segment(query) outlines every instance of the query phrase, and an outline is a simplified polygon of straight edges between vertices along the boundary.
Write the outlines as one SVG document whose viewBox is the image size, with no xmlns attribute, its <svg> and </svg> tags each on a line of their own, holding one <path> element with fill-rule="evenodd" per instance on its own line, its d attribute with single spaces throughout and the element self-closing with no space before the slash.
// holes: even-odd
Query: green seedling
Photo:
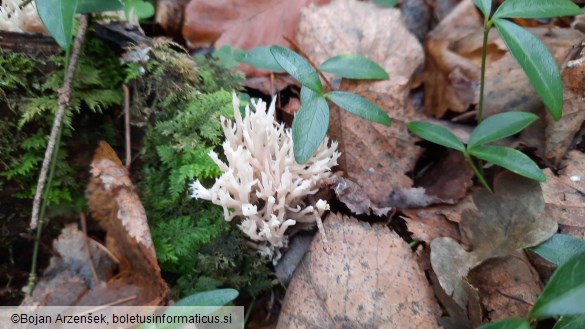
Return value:
<svg viewBox="0 0 585 329">
<path fill-rule="evenodd" d="M 543 18 L 578 15 L 582 13 L 581 9 L 570 0 L 507 0 L 491 15 L 492 0 L 474 0 L 475 4 L 484 15 L 484 25 L 479 106 L 477 116 L 478 126 L 474 131 L 466 148 L 448 129 L 426 122 L 413 122 L 408 125 L 409 130 L 414 134 L 424 139 L 462 152 L 484 187 L 490 189 L 482 174 L 482 162 L 476 167 L 470 156 L 493 163 L 523 176 L 539 181 L 545 181 L 545 175 L 532 160 L 521 152 L 508 147 L 483 145 L 485 144 L 520 132 L 536 119 L 534 115 L 512 112 L 495 115 L 484 121 L 483 115 L 485 76 L 488 34 L 491 28 L 495 26 L 512 55 L 520 65 L 554 120 L 558 120 L 562 117 L 563 99 L 563 90 L 561 77 L 554 59 L 544 44 L 532 34 L 506 18 Z"/>
<path fill-rule="evenodd" d="M 492 191 L 483 176 L 474 163 L 472 156 L 500 166 L 520 175 L 539 181 L 545 181 L 545 176 L 538 166 L 527 156 L 514 148 L 487 144 L 515 134 L 519 132 L 539 118 L 535 114 L 523 112 L 507 112 L 492 116 L 480 123 L 471 134 L 467 146 L 450 131 L 444 127 L 427 122 L 410 122 L 407 126 L 410 131 L 421 138 L 446 147 L 454 149 L 463 153 L 467 161 L 485 188 Z"/>
<path fill-rule="evenodd" d="M 270 47 L 257 47 L 244 53 L 234 52 L 237 60 L 259 68 L 277 72 L 286 72 L 301 83 L 300 108 L 295 116 L 292 127 L 294 155 L 296 161 L 301 164 L 307 162 L 325 138 L 329 125 L 329 105 L 327 100 L 352 113 L 368 120 L 387 125 L 391 125 L 391 120 L 386 113 L 375 104 L 364 98 L 354 93 L 324 89 L 321 79 L 322 72 L 334 74 L 343 78 L 352 79 L 385 80 L 389 78 L 384 69 L 374 62 L 362 56 L 353 54 L 338 55 L 330 58 L 317 67 L 313 66 L 301 55 L 289 49 L 279 46 Z"/>
</svg>

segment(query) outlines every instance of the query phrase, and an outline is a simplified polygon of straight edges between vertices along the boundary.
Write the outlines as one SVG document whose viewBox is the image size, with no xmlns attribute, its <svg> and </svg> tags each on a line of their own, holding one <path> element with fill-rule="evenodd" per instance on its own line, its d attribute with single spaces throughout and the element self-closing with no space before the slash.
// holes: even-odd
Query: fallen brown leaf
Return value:
<svg viewBox="0 0 585 329">
<path fill-rule="evenodd" d="M 455 204 L 463 198 L 467 194 L 467 190 L 473 185 L 472 179 L 474 174 L 471 168 L 461 153 L 453 150 L 449 150 L 448 155 L 440 160 L 438 164 L 432 167 L 416 180 L 420 182 L 419 187 L 425 188 L 425 193 L 430 197 L 441 203 Z"/>
<path fill-rule="evenodd" d="M 93 216 L 107 232 L 106 245 L 119 261 L 119 274 L 105 285 L 89 293 L 80 301 L 80 305 L 100 305 L 127 297 L 134 296 L 126 305 L 159 305 L 166 301 L 168 288 L 161 276 L 152 242 L 145 212 L 126 169 L 122 164 L 114 151 L 107 143 L 102 141 L 96 151 L 91 166 L 91 178 L 86 190 L 89 208 Z"/>
<path fill-rule="evenodd" d="M 460 235 L 456 224 L 447 220 L 443 215 L 439 214 L 435 207 L 428 207 L 430 208 L 416 209 L 406 209 L 401 211 L 406 215 L 401 217 L 406 221 L 408 229 L 412 234 L 413 239 L 430 243 L 433 239 L 441 237 L 449 237 L 456 241 L 460 241 Z"/>
<path fill-rule="evenodd" d="M 100 283 L 109 280 L 113 275 L 116 268 L 116 263 L 94 240 L 88 239 L 86 245 L 86 236 L 78 229 L 75 223 L 64 227 L 58 238 L 53 242 L 54 250 L 58 255 L 51 258 L 50 263 L 36 285 L 32 295 L 27 295 L 21 305 L 56 306 L 63 306 L 76 305 L 77 301 L 91 290 L 97 287 Z M 97 282 L 92 274 L 91 266 L 93 266 L 98 278 L 101 282 Z"/>
<path fill-rule="evenodd" d="M 382 108 L 394 120 L 391 127 L 368 121 L 333 106 L 332 111 L 340 111 L 341 128 L 335 137 L 341 140 L 345 157 L 348 176 L 361 185 L 369 199 L 379 207 L 388 207 L 391 202 L 390 195 L 396 187 L 408 188 L 412 186 L 412 180 L 404 174 L 413 169 L 420 151 L 414 144 L 415 138 L 408 134 L 405 123 L 418 117 L 408 100 L 412 74 L 423 64 L 423 54 L 422 47 L 413 35 L 404 27 L 399 10 L 391 8 L 381 9 L 371 2 L 359 2 L 344 0 L 337 0 L 326 6 L 303 9 L 299 25 L 297 39 L 300 46 L 316 64 L 320 64 L 328 58 L 339 54 L 356 53 L 365 56 L 379 64 L 389 73 L 390 79 L 386 81 L 357 81 L 343 80 L 340 89 L 356 93 L 372 101 Z"/>
<path fill-rule="evenodd" d="M 442 118 L 448 110 L 456 112 L 464 112 L 473 104 L 477 96 L 480 74 L 480 68 L 473 59 L 465 56 L 476 53 L 477 48 L 482 48 L 481 37 L 477 32 L 482 30 L 482 19 L 471 0 L 463 0 L 429 34 L 425 43 L 427 53 L 423 80 L 425 84 L 425 107 L 427 114 Z M 490 57 L 499 56 L 497 48 L 491 48 L 495 50 L 490 52 Z M 458 47 L 465 47 L 458 53 Z M 479 45 L 476 40 L 479 35 Z"/>
<path fill-rule="evenodd" d="M 559 176 L 555 176 L 549 168 L 544 171 L 547 177 L 547 181 L 541 184 L 546 205 L 551 217 L 557 221 L 561 232 L 570 235 L 570 231 L 579 232 L 585 228 L 585 155 L 579 151 L 573 150 L 568 153 L 566 159 L 561 163 L 562 169 Z M 584 236 L 578 234 L 574 237 L 585 238 Z"/>
<path fill-rule="evenodd" d="M 390 231 L 386 226 L 359 222 L 354 218 L 332 214 L 323 222 L 329 240 L 326 246 L 319 235 L 314 239 L 310 249 L 297 270 L 288 288 L 277 328 L 341 328 L 439 328 L 436 319 L 440 311 L 424 274 L 419 268 L 415 256 L 406 243 L 395 233 Z M 324 248 L 330 249 L 329 253 L 325 252 Z"/>
<path fill-rule="evenodd" d="M 433 239 L 441 237 L 449 237 L 456 241 L 461 241 L 461 236 L 457 224 L 462 220 L 461 215 L 466 211 L 478 211 L 470 194 L 458 203 L 454 205 L 437 205 L 423 208 L 413 209 L 402 209 L 403 218 L 406 222 L 408 229 L 412 234 L 412 238 L 430 244 Z"/>
<path fill-rule="evenodd" d="M 329 0 L 257 0 L 252 2 L 245 0 L 191 0 L 185 10 L 185 16 L 183 28 L 183 36 L 187 42 L 189 48 L 207 47 L 213 44 L 217 50 L 224 45 L 228 45 L 246 50 L 259 46 L 272 45 L 289 46 L 282 36 L 294 39 L 299 19 L 301 8 L 311 4 L 321 4 L 329 2 Z M 259 70 L 249 66 L 243 66 L 242 70 L 249 77 L 268 75 L 267 71 Z"/>
<path fill-rule="evenodd" d="M 332 177 L 334 181 L 333 185 L 333 189 L 338 199 L 349 208 L 352 213 L 358 215 L 364 214 L 369 215 L 372 213 L 376 216 L 383 217 L 387 215 L 392 209 L 391 207 L 379 208 L 372 204 L 372 203 L 359 185 L 351 180 L 336 175 Z"/>
<path fill-rule="evenodd" d="M 488 259 L 505 256 L 516 250 L 536 245 L 550 238 L 557 231 L 557 223 L 553 220 L 544 216 L 544 200 L 539 183 L 508 172 L 504 172 L 496 177 L 494 185 L 494 195 L 484 189 L 478 189 L 472 194 L 479 213 L 466 210 L 463 214 L 460 228 L 464 245 L 471 246 L 471 251 L 466 251 L 462 246 L 452 239 L 447 237 L 437 238 L 431 242 L 431 260 L 432 266 L 443 288 L 461 307 L 465 307 L 467 303 L 467 297 L 463 289 L 462 282 L 470 270 Z"/>
<path fill-rule="evenodd" d="M 539 275 L 536 271 L 530 264 L 524 252 L 520 250 L 508 256 L 488 260 L 470 271 L 468 278 L 470 284 L 478 289 L 482 306 L 485 311 L 488 322 L 511 317 L 527 318 L 532 306 L 542 291 L 542 285 Z"/>
</svg>

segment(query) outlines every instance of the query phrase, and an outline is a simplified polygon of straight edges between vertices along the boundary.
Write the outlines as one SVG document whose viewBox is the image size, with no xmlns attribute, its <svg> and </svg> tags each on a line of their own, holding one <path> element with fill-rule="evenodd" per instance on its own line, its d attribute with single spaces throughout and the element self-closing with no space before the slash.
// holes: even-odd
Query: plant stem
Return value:
<svg viewBox="0 0 585 329">
<path fill-rule="evenodd" d="M 471 167 L 473 171 L 480 181 L 481 183 L 488 191 L 493 192 L 482 174 L 478 169 L 474 163 L 472 158 L 471 157 L 467 152 L 463 152 L 464 155 L 466 160 Z"/>
<path fill-rule="evenodd" d="M 484 25 L 483 43 L 482 52 L 481 73 L 480 84 L 479 107 L 477 117 L 478 125 L 483 119 L 484 92 L 485 78 L 486 65 L 487 53 L 487 49 L 489 32 L 492 26 L 492 22 L 487 20 L 487 16 Z"/>
<path fill-rule="evenodd" d="M 252 310 L 256 300 L 255 296 L 250 303 L 248 309 L 248 310 L 245 315 L 244 322 L 244 324 L 247 324 Z"/>
<path fill-rule="evenodd" d="M 28 289 L 29 295 L 32 295 L 32 291 L 36 282 L 36 275 L 38 255 L 39 248 L 41 240 L 42 232 L 43 225 L 45 221 L 45 214 L 46 206 L 48 202 L 48 198 L 50 191 L 50 185 L 52 184 L 53 176 L 55 170 L 57 158 L 59 150 L 62 133 L 61 129 L 58 134 L 57 139 L 55 145 L 55 150 L 52 157 L 51 164 L 49 171 L 47 182 L 47 186 L 43 194 L 43 201 L 41 205 L 39 218 L 41 218 L 37 227 L 36 236 L 35 242 L 33 248 L 33 252 L 31 264 L 31 269 L 28 282 Z"/>
</svg>

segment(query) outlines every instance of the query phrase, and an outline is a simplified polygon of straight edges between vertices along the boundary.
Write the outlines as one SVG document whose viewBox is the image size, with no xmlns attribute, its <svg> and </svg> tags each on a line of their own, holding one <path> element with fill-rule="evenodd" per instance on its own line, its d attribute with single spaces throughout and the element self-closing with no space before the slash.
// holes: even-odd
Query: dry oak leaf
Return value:
<svg viewBox="0 0 585 329">
<path fill-rule="evenodd" d="M 466 308 L 467 298 L 462 283 L 470 270 L 488 259 L 505 256 L 519 249 L 530 247 L 538 244 L 550 238 L 557 231 L 557 223 L 544 215 L 544 200 L 539 183 L 508 172 L 504 172 L 495 178 L 493 194 L 484 189 L 476 189 L 472 196 L 479 212 L 464 210 L 460 227 L 463 244 L 471 247 L 471 251 L 467 251 L 459 244 L 451 238 L 445 237 L 434 239 L 431 244 L 431 263 L 442 287 L 461 307 Z"/>
<path fill-rule="evenodd" d="M 91 166 L 91 178 L 86 190 L 88 205 L 92 215 L 106 231 L 106 245 L 119 261 L 119 274 L 100 289 L 93 294 L 88 294 L 79 304 L 94 305 L 100 305 L 127 297 L 135 297 L 125 305 L 149 305 L 153 306 L 165 303 L 169 288 L 161 277 L 148 225 L 145 211 L 125 168 L 112 148 L 106 142 L 101 141 L 95 153 Z"/>
<path fill-rule="evenodd" d="M 327 5 L 302 10 L 297 36 L 298 44 L 314 62 L 318 64 L 335 55 L 352 53 L 362 55 L 381 65 L 390 74 L 390 79 L 385 81 L 357 81 L 343 80 L 339 89 L 355 93 L 375 103 L 393 119 L 393 124 L 389 127 L 368 121 L 341 109 L 332 107 L 333 115 L 339 111 L 340 119 L 330 121 L 340 123 L 341 128 L 330 131 L 331 137 L 339 141 L 345 158 L 346 168 L 349 177 L 360 184 L 369 199 L 378 207 L 389 207 L 392 202 L 390 195 L 397 188 L 407 188 L 412 186 L 412 181 L 405 173 L 413 169 L 420 152 L 420 148 L 414 145 L 416 139 L 408 133 L 405 123 L 419 118 L 409 101 L 410 84 L 413 73 L 423 64 L 423 49 L 419 42 L 405 27 L 399 10 L 392 8 L 381 9 L 371 2 L 362 2 L 350 0 L 336 0 Z"/>
<path fill-rule="evenodd" d="M 324 224 L 328 239 L 326 247 L 320 235 L 316 237 L 296 272 L 288 288 L 278 323 L 277 328 L 404 328 L 440 328 L 436 321 L 440 311 L 424 273 L 419 267 L 415 256 L 406 242 L 384 225 L 359 222 L 354 218 L 331 213 Z M 330 253 L 324 252 L 324 247 L 330 248 Z"/>
</svg>

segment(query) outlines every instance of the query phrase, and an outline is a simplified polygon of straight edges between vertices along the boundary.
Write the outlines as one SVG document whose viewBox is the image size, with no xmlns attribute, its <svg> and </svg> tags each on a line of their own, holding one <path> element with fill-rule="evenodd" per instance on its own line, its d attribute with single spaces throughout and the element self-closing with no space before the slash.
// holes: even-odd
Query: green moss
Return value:
<svg viewBox="0 0 585 329">
<path fill-rule="evenodd" d="M 9 196 L 21 199 L 33 199 L 36 187 L 36 183 L 54 116 L 57 110 L 57 92 L 63 82 L 65 59 L 63 55 L 55 55 L 48 58 L 34 58 L 29 55 L 0 50 L 0 112 L 4 118 L 0 125 L 0 151 L 2 158 L 0 165 L 0 187 L 10 185 L 15 189 Z M 74 164 L 71 155 L 72 145 L 79 143 L 79 139 L 86 141 L 97 141 L 101 137 L 95 129 L 85 129 L 80 124 L 91 112 L 100 112 L 119 106 L 122 101 L 122 92 L 121 85 L 123 77 L 116 54 L 100 40 L 89 37 L 84 45 L 74 80 L 71 103 L 64 120 L 61 142 L 52 183 L 47 201 L 49 213 L 78 212 L 83 208 L 83 178 L 87 170 L 86 163 Z M 73 134 L 77 130 L 82 132 Z"/>
<path fill-rule="evenodd" d="M 163 41 L 156 41 L 152 47 L 146 48 L 131 48 L 125 56 L 126 60 L 135 58 L 126 65 L 126 83 L 130 84 L 134 90 L 132 102 L 132 124 L 141 127 L 153 124 L 153 120 L 166 120 L 172 117 L 172 112 L 183 110 L 189 105 L 193 95 L 212 93 L 221 90 L 238 90 L 241 86 L 243 75 L 227 69 L 218 64 L 216 60 L 199 57 L 196 61 L 180 48 L 178 51 L 173 48 L 174 44 Z"/>
<path fill-rule="evenodd" d="M 148 216 L 159 263 L 173 289 L 174 298 L 178 298 L 197 292 L 223 287 L 235 288 L 246 295 L 255 295 L 272 286 L 272 274 L 267 263 L 251 250 L 243 234 L 231 223 L 225 222 L 221 208 L 204 201 L 192 199 L 187 188 L 195 179 L 211 181 L 222 172 L 207 154 L 213 150 L 217 151 L 224 137 L 219 116 L 233 117 L 231 90 L 240 88 L 241 76 L 219 65 L 214 59 L 196 58 L 197 65 L 185 54 L 175 52 L 165 43 L 151 52 L 152 59 L 147 63 L 130 63 L 128 72 L 133 89 L 144 93 L 141 102 L 148 111 L 133 111 L 142 125 L 149 127 L 145 138 L 141 159 L 143 163 L 142 179 L 138 187 Z M 142 66 L 144 73 L 140 73 Z"/>
</svg>

